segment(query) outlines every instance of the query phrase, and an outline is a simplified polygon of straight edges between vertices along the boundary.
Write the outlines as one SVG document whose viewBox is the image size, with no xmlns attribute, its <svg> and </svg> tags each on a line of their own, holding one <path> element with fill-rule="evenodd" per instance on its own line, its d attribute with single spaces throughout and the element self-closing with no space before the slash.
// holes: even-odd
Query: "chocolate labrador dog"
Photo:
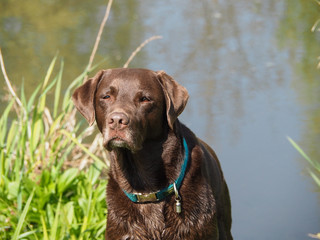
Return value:
<svg viewBox="0 0 320 240">
<path fill-rule="evenodd" d="M 107 189 L 107 199 L 108 209 L 106 239 L 111 240 L 157 240 L 161 239 L 170 240 L 203 240 L 208 239 L 217 240 L 232 239 L 231 230 L 231 208 L 228 190 L 219 162 L 215 153 L 208 145 L 196 137 L 194 133 L 180 122 L 177 118 L 185 108 L 188 98 L 188 91 L 163 71 L 154 71 L 143 69 L 111 69 L 100 71 L 92 78 L 76 89 L 72 97 L 75 105 L 91 126 L 95 120 L 99 129 L 103 136 L 103 144 L 109 152 L 110 161 L 109 178 Z"/>
</svg>

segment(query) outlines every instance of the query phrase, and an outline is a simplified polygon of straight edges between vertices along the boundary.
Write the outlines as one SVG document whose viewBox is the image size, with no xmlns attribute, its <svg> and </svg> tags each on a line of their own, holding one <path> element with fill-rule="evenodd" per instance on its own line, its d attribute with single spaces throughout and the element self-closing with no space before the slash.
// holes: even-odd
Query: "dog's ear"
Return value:
<svg viewBox="0 0 320 240">
<path fill-rule="evenodd" d="M 163 89 L 165 97 L 166 105 L 166 112 L 168 124 L 171 129 L 173 129 L 174 123 L 177 118 L 183 111 L 187 103 L 189 96 L 187 91 L 183 86 L 179 84 L 170 76 L 163 71 L 157 71 L 156 73 L 159 81 Z"/>
<path fill-rule="evenodd" d="M 95 120 L 94 99 L 94 98 L 97 86 L 102 77 L 104 73 L 104 70 L 100 70 L 93 78 L 91 78 L 88 80 L 82 85 L 75 90 L 72 96 L 72 99 L 74 104 L 78 110 L 85 118 L 91 127 Z"/>
</svg>

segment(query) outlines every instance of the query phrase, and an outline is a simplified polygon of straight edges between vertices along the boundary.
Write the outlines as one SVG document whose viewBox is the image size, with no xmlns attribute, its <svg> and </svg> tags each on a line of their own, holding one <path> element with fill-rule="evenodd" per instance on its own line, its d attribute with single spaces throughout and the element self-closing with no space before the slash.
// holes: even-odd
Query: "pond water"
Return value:
<svg viewBox="0 0 320 240">
<path fill-rule="evenodd" d="M 314 159 L 320 159 L 320 72 L 317 68 L 320 45 L 319 31 L 311 32 L 311 27 L 320 17 L 320 6 L 313 0 L 207 0 L 161 1 L 123 0 L 114 2 L 109 20 L 103 34 L 96 61 L 106 59 L 101 68 L 121 67 L 134 49 L 147 38 L 156 35 L 162 35 L 162 39 L 151 42 L 138 54 L 130 66 L 164 70 L 187 88 L 190 94 L 190 100 L 180 119 L 200 137 L 213 146 L 219 157 L 230 189 L 233 211 L 233 224 L 232 231 L 235 239 L 243 240 L 258 239 L 310 239 L 306 234 L 320 232 L 319 192 L 308 174 L 308 165 L 286 139 L 289 135 Z M 59 51 L 59 56 L 65 60 L 64 82 L 65 86 L 82 72 L 88 60 L 108 1 L 61 1 L 44 0 L 22 1 L 0 1 L 0 42 L 8 73 L 17 91 L 23 78 L 28 95 L 43 78 L 53 56 Z M 5 96 L 3 75 L 0 76 L 0 96 Z M 0 112 L 6 104 L 1 102 Z"/>
</svg>

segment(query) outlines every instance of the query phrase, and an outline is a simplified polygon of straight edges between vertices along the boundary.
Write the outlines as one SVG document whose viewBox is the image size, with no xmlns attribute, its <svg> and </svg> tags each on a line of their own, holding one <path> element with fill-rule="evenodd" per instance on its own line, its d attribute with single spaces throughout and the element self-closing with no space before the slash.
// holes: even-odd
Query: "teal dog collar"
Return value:
<svg viewBox="0 0 320 240">
<path fill-rule="evenodd" d="M 185 138 L 183 138 L 183 144 L 185 153 L 183 165 L 182 165 L 179 177 L 171 184 L 167 187 L 159 191 L 147 194 L 141 193 L 129 193 L 123 190 L 123 191 L 126 195 L 132 202 L 139 203 L 152 202 L 156 202 L 161 201 L 173 193 L 175 192 L 177 204 L 180 199 L 180 197 L 178 193 L 179 188 L 180 189 L 183 179 L 184 178 L 187 166 L 189 157 L 189 153 L 187 144 Z"/>
</svg>

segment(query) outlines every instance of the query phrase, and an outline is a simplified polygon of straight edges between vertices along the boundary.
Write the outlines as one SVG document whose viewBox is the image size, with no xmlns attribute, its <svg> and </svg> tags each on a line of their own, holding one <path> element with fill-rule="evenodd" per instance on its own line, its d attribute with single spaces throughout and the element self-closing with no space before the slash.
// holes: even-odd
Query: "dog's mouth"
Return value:
<svg viewBox="0 0 320 240">
<path fill-rule="evenodd" d="M 130 150 L 131 148 L 129 143 L 124 139 L 120 137 L 116 136 L 113 137 L 107 141 L 104 145 L 106 149 L 110 151 L 118 148 L 125 148 Z"/>
<path fill-rule="evenodd" d="M 136 152 L 142 148 L 142 140 L 139 134 L 133 134 L 133 132 L 129 131 L 110 131 L 110 129 L 106 129 L 103 133 L 104 142 L 103 143 L 104 147 L 109 151 L 116 150 L 126 149 L 132 152 Z"/>
</svg>

